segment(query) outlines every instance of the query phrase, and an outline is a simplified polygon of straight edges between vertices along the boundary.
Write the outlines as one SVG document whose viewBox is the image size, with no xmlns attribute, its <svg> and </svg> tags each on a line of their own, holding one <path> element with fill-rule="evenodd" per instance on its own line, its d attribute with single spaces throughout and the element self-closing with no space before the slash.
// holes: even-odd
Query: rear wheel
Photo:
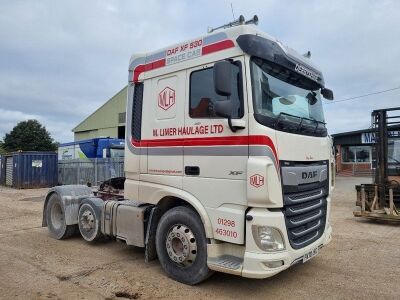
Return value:
<svg viewBox="0 0 400 300">
<path fill-rule="evenodd" d="M 192 210 L 186 207 L 176 207 L 166 212 L 162 217 L 157 227 L 156 240 L 156 248 L 158 257 L 161 264 L 166 273 L 172 278 L 180 282 L 193 285 L 198 283 L 206 279 L 212 274 L 208 268 L 207 263 L 207 243 L 203 225 L 198 215 Z"/>
<path fill-rule="evenodd" d="M 47 226 L 50 233 L 54 238 L 59 239 L 65 239 L 72 236 L 76 233 L 77 225 L 66 225 L 65 218 L 65 212 L 60 198 L 57 193 L 53 193 L 50 197 L 47 204 L 46 211 L 46 216 Z"/>
<path fill-rule="evenodd" d="M 79 230 L 82 236 L 86 241 L 90 242 L 98 240 L 102 237 L 100 226 L 101 226 L 100 221 L 100 213 L 96 207 L 94 207 L 88 203 L 84 203 L 79 210 L 78 220 Z"/>
</svg>

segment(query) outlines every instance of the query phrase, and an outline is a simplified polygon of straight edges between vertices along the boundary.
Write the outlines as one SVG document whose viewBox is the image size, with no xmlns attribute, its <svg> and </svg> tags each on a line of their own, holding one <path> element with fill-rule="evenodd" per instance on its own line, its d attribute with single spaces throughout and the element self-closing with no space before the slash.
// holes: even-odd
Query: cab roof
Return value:
<svg viewBox="0 0 400 300">
<path fill-rule="evenodd" d="M 323 83 L 322 74 L 314 64 L 307 58 L 301 55 L 293 49 L 287 46 L 272 36 L 260 30 L 254 25 L 243 25 L 236 26 L 218 30 L 200 37 L 175 44 L 165 48 L 150 52 L 132 55 L 129 64 L 129 82 L 135 82 L 142 81 L 145 77 L 145 73 L 157 69 L 169 66 L 191 62 L 190 65 L 181 66 L 182 68 L 194 66 L 196 64 L 193 60 L 219 52 L 228 50 L 239 55 L 244 53 L 243 48 L 238 44 L 237 39 L 241 36 L 257 36 L 275 44 L 286 54 L 286 56 L 314 71 L 321 77 Z"/>
</svg>

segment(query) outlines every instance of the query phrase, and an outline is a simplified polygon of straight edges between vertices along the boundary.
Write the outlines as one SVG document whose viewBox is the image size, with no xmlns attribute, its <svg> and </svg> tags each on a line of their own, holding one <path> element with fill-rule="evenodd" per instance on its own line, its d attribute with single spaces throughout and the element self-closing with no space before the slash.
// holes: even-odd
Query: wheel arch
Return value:
<svg viewBox="0 0 400 300">
<path fill-rule="evenodd" d="M 158 201 L 157 206 L 161 213 L 161 215 L 173 208 L 179 206 L 186 206 L 192 209 L 200 218 L 203 224 L 207 239 L 208 238 L 213 238 L 212 224 L 205 209 L 197 199 L 192 196 L 190 197 L 186 197 L 182 195 L 169 195 L 163 197 Z"/>
<path fill-rule="evenodd" d="M 151 203 L 155 205 L 152 209 L 149 217 L 149 221 L 146 232 L 145 245 L 145 260 L 150 261 L 157 258 L 155 242 L 156 231 L 158 226 L 159 221 L 163 214 L 173 208 L 179 206 L 186 206 L 190 208 L 199 216 L 204 228 L 206 238 L 213 239 L 213 234 L 212 225 L 207 213 L 201 202 L 192 195 L 182 190 L 171 187 L 164 187 L 166 186 L 158 187 L 157 185 L 149 184 L 152 188 L 148 190 L 152 191 L 145 196 L 146 202 Z"/>
<path fill-rule="evenodd" d="M 84 185 L 68 185 L 64 186 L 57 186 L 50 189 L 49 190 L 45 198 L 43 209 L 42 224 L 43 227 L 47 227 L 47 223 L 46 216 L 47 206 L 50 198 L 53 194 L 57 194 L 61 201 L 62 207 L 65 213 L 65 219 L 66 225 L 73 225 L 78 223 L 78 215 L 80 204 L 82 200 L 87 198 L 93 196 L 93 194 L 90 188 Z"/>
</svg>

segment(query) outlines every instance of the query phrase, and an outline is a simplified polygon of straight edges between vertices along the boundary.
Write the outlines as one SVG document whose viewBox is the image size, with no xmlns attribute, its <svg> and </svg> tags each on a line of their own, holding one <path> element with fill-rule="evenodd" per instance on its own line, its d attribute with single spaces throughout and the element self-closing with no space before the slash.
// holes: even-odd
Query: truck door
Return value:
<svg viewBox="0 0 400 300">
<path fill-rule="evenodd" d="M 233 114 L 234 122 L 242 124 L 244 128 L 234 132 L 230 129 L 227 119 L 216 116 L 213 107 L 214 103 L 219 100 L 226 100 L 227 97 L 215 94 L 213 79 L 213 64 L 208 64 L 188 70 L 187 79 L 187 89 L 188 99 L 185 110 L 185 126 L 186 134 L 184 150 L 184 169 L 183 188 L 195 196 L 205 206 L 210 218 L 216 238 L 236 243 L 242 243 L 244 234 L 243 222 L 246 205 L 246 171 L 248 156 L 248 132 L 247 97 L 244 73 L 244 60 L 240 57 L 233 60 L 232 91 L 230 98 L 234 105 Z M 236 226 L 226 226 L 228 223 Z"/>
<path fill-rule="evenodd" d="M 184 125 L 184 112 L 186 92 L 185 88 L 186 76 L 186 70 L 150 79 L 146 83 L 150 81 L 151 88 L 145 89 L 143 105 L 142 136 L 142 146 L 147 147 L 147 169 L 141 166 L 141 173 L 140 177 L 141 181 L 162 184 L 182 188 L 183 164 L 183 141 L 179 142 L 177 128 L 182 128 Z M 144 183 L 142 192 L 143 199 L 149 199 L 151 193 L 155 192 L 155 189 L 147 190 L 148 187 Z"/>
</svg>

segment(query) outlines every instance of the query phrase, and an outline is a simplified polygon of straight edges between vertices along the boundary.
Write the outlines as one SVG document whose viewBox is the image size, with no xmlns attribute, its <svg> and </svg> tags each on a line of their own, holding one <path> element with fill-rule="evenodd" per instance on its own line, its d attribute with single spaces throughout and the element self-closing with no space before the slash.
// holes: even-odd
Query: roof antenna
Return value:
<svg viewBox="0 0 400 300">
<path fill-rule="evenodd" d="M 231 8 L 233 19 L 233 21 L 235 21 L 235 17 L 234 13 L 233 4 L 231 3 L 230 2 Z"/>
<path fill-rule="evenodd" d="M 307 52 L 302 55 L 307 58 L 311 58 L 311 51 L 307 51 Z"/>
<path fill-rule="evenodd" d="M 210 33 L 216 30 L 223 28 L 225 29 L 226 28 L 240 25 L 244 25 L 245 23 L 245 19 L 243 15 L 239 15 L 241 16 L 236 20 L 227 24 L 214 28 L 210 27 L 208 27 L 208 33 Z"/>
</svg>

